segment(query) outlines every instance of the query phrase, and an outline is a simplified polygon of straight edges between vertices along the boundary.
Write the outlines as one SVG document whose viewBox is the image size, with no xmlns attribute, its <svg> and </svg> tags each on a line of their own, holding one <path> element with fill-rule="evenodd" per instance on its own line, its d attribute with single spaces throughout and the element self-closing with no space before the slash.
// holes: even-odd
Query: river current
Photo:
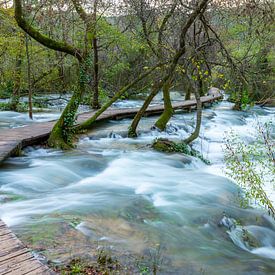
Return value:
<svg viewBox="0 0 275 275">
<path fill-rule="evenodd" d="M 184 138 L 192 131 L 195 117 L 195 113 L 180 113 L 175 115 L 164 133 L 150 130 L 156 118 L 144 118 L 141 124 L 139 137 L 135 139 L 124 138 L 131 120 L 113 121 L 105 123 L 79 140 L 75 149 L 69 152 L 65 152 L 37 147 L 26 148 L 23 156 L 9 159 L 0 167 L 0 218 L 10 226 L 26 244 L 45 255 L 50 260 L 56 263 L 63 262 L 72 257 L 84 256 L 93 257 L 98 249 L 106 249 L 123 262 L 135 264 L 137 259 L 148 266 L 154 262 L 158 265 L 160 274 L 275 274 L 275 222 L 264 210 L 256 207 L 241 208 L 238 199 L 239 188 L 223 174 L 223 140 L 229 130 L 233 128 L 243 139 L 250 140 L 255 129 L 255 116 L 263 122 L 272 120 L 274 125 L 275 109 L 254 107 L 247 112 L 231 111 L 232 104 L 225 101 L 204 110 L 201 134 L 194 147 L 212 162 L 209 166 L 198 159 L 178 154 L 164 154 L 153 151 L 149 145 L 157 137 L 167 137 L 177 140 Z M 257 247 L 249 247 L 241 237 L 244 229 L 257 240 Z M 232 229 L 227 226 L 223 219 L 230 221 L 235 220 L 237 227 Z M 266 186 L 270 197 L 275 199 L 273 186 Z"/>
</svg>

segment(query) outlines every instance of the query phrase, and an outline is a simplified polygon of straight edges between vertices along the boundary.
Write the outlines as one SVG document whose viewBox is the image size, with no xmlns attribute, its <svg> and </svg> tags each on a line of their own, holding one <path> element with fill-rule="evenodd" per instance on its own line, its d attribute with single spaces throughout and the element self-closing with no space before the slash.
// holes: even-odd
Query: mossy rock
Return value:
<svg viewBox="0 0 275 275">
<path fill-rule="evenodd" d="M 173 152 L 177 152 L 176 147 L 176 143 L 167 139 L 157 139 L 153 142 L 152 147 L 152 148 L 158 151 L 163 152 L 169 153 Z"/>
<path fill-rule="evenodd" d="M 242 238 L 245 244 L 250 248 L 256 248 L 260 247 L 260 243 L 259 242 L 248 230 L 244 229 L 242 229 Z"/>
<path fill-rule="evenodd" d="M 193 149 L 187 144 L 183 142 L 176 143 L 176 142 L 167 139 L 161 138 L 157 138 L 159 139 L 155 139 L 151 147 L 157 151 L 158 151 L 166 153 L 180 153 L 199 158 L 200 159 L 205 163 L 210 165 L 210 161 L 206 159 L 197 151 Z"/>
<path fill-rule="evenodd" d="M 160 214 L 155 207 L 152 202 L 141 197 L 133 202 L 129 205 L 124 208 L 120 211 L 119 216 L 128 221 L 133 222 L 139 222 L 143 224 L 144 220 L 156 221 L 160 219 Z"/>
</svg>

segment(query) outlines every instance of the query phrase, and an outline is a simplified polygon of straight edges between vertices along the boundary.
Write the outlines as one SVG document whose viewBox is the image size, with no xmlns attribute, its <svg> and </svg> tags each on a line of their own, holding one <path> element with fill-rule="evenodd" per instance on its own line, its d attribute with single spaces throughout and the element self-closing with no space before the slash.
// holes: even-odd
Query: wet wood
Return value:
<svg viewBox="0 0 275 275">
<path fill-rule="evenodd" d="M 11 275 L 36 274 L 46 274 L 44 275 L 56 274 L 50 270 L 47 266 L 43 264 L 37 259 L 34 256 L 12 232 L 8 229 L 4 223 L 0 219 L 0 274 L 2 275 L 7 274 Z"/>
</svg>

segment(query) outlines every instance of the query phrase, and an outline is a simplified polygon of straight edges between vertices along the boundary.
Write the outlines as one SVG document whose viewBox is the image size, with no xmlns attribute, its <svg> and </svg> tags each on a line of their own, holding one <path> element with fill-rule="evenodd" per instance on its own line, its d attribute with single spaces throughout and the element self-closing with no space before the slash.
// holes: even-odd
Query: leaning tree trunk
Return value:
<svg viewBox="0 0 275 275">
<path fill-rule="evenodd" d="M 164 111 L 157 121 L 156 120 L 155 127 L 156 127 L 160 130 L 163 131 L 166 127 L 167 124 L 171 118 L 173 116 L 174 112 L 170 97 L 170 92 L 171 84 L 172 84 L 170 79 L 169 79 L 164 83 L 163 88 L 164 106 Z"/>
<path fill-rule="evenodd" d="M 60 118 L 55 125 L 52 131 L 48 142 L 50 146 L 62 148 L 66 149 L 70 147 L 70 131 L 68 134 L 67 132 L 69 128 L 74 122 L 76 112 L 83 95 L 84 88 L 83 75 L 83 52 L 79 49 L 65 42 L 61 41 L 57 41 L 43 34 L 38 30 L 33 27 L 23 16 L 22 4 L 22 0 L 14 0 L 15 14 L 15 18 L 19 26 L 30 36 L 38 42 L 48 48 L 68 54 L 78 59 L 80 66 L 80 88 L 75 91 L 71 99 L 62 113 Z"/>
<path fill-rule="evenodd" d="M 135 85 L 140 81 L 151 74 L 152 72 L 161 66 L 162 65 L 158 65 L 150 69 L 146 72 L 142 74 L 135 79 L 130 83 L 121 89 L 117 92 L 115 94 L 111 99 L 110 101 L 105 104 L 90 118 L 75 128 L 76 131 L 79 131 L 91 128 L 93 124 L 99 116 L 103 113 L 115 102 L 124 94 L 131 88 Z"/>
<path fill-rule="evenodd" d="M 196 139 L 198 138 L 200 131 L 202 119 L 202 103 L 200 97 L 200 92 L 201 94 L 200 87 L 201 87 L 197 81 L 194 86 L 194 92 L 197 104 L 197 113 L 196 124 L 194 132 L 186 139 L 183 141 L 187 144 L 191 143 L 192 142 Z"/>
<path fill-rule="evenodd" d="M 157 94 L 162 87 L 163 85 L 163 81 L 156 80 L 151 90 L 151 92 L 144 102 L 142 106 L 138 112 L 135 116 L 129 128 L 128 133 L 128 137 L 137 137 L 137 127 L 142 117 L 153 99 Z"/>
<path fill-rule="evenodd" d="M 180 58 L 184 55 L 186 51 L 186 47 L 185 42 L 186 35 L 190 27 L 199 15 L 203 13 L 205 10 L 207 6 L 209 0 L 201 0 L 198 4 L 195 9 L 190 15 L 183 26 L 182 27 L 179 39 L 179 48 L 174 55 L 167 72 L 166 76 L 162 79 L 160 87 L 161 89 L 165 83 L 173 77 L 175 70 Z M 153 89 L 150 94 L 147 98 L 140 110 L 136 115 L 130 127 L 129 128 L 128 135 L 129 137 L 133 137 L 137 136 L 136 130 L 139 122 L 144 113 L 152 100 L 157 93 L 159 89 Z M 171 97 L 167 96 L 167 106 L 169 106 L 169 102 L 170 98 Z"/>
</svg>

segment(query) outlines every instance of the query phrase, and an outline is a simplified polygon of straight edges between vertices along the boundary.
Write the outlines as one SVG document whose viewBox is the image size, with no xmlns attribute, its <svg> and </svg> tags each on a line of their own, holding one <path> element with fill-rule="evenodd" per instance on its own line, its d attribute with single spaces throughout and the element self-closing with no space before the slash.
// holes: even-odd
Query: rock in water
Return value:
<svg viewBox="0 0 275 275">
<path fill-rule="evenodd" d="M 260 247 L 260 243 L 259 242 L 253 234 L 248 231 L 248 230 L 243 228 L 242 231 L 242 237 L 243 241 L 246 245 L 248 248 L 253 249 L 251 248 L 256 248 Z"/>
<path fill-rule="evenodd" d="M 218 225 L 220 226 L 224 226 L 225 227 L 231 231 L 231 230 L 236 228 L 236 221 L 233 219 L 229 218 L 226 214 L 227 213 L 223 213 L 223 217 L 220 221 Z"/>
</svg>

